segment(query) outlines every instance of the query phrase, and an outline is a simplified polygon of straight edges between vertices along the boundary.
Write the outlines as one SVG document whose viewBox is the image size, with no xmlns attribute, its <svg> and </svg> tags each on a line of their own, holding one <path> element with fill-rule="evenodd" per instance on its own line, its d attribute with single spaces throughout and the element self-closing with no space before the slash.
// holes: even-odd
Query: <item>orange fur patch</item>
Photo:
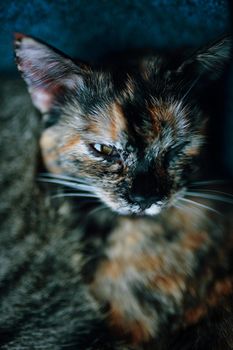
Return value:
<svg viewBox="0 0 233 350">
<path fill-rule="evenodd" d="M 190 325 L 198 323 L 201 319 L 205 317 L 207 313 L 209 308 L 213 308 L 219 306 L 224 303 L 226 297 L 232 295 L 233 291 L 233 281 L 231 277 L 228 277 L 222 280 L 218 280 L 211 288 L 208 294 L 206 295 L 205 296 L 205 300 L 201 302 L 196 306 L 186 311 L 184 317 L 185 323 L 186 325 Z"/>
<path fill-rule="evenodd" d="M 121 336 L 125 337 L 132 345 L 137 345 L 139 344 L 148 342 L 150 340 L 151 336 L 149 329 L 146 326 L 145 322 L 138 320 L 131 320 L 123 315 L 120 310 L 116 305 L 112 304 L 110 306 L 108 317 L 110 326 L 114 333 Z"/>
<path fill-rule="evenodd" d="M 172 275 L 162 275 L 156 276 L 156 277 L 153 281 L 153 287 L 154 287 L 169 295 L 174 296 L 180 294 L 184 285 L 184 281 L 181 276 L 177 275 L 175 273 Z"/>
<path fill-rule="evenodd" d="M 208 303 L 210 306 L 214 306 L 221 302 L 224 298 L 225 297 L 232 294 L 233 292 L 233 279 L 230 277 L 228 277 L 215 283 L 213 288 L 208 298 Z"/>
<path fill-rule="evenodd" d="M 59 151 L 62 152 L 67 152 L 73 149 L 73 147 L 79 143 L 80 142 L 80 138 L 79 135 L 74 135 L 68 139 L 66 143 L 67 144 L 65 144 L 61 147 L 60 147 Z"/>
<path fill-rule="evenodd" d="M 120 104 L 116 102 L 115 102 L 110 106 L 109 111 L 109 115 L 111 119 L 109 131 L 112 139 L 113 141 L 117 141 L 121 132 L 125 130 L 126 130 L 126 119 L 123 112 L 122 108 Z"/>
<path fill-rule="evenodd" d="M 206 306 L 204 305 L 198 305 L 198 306 L 188 310 L 185 314 L 185 323 L 189 325 L 195 324 L 203 318 L 206 314 L 208 310 Z"/>
<path fill-rule="evenodd" d="M 166 104 L 159 104 L 156 106 L 150 106 L 148 107 L 148 111 L 150 116 L 152 125 L 152 129 L 148 135 L 146 136 L 148 140 L 152 141 L 159 136 L 162 130 L 162 123 L 165 122 L 170 125 L 173 128 L 174 132 L 174 136 L 176 133 L 176 124 L 173 112 L 172 112 Z"/>
<path fill-rule="evenodd" d="M 208 240 L 208 236 L 206 232 L 200 233 L 195 232 L 190 234 L 186 235 L 182 243 L 182 246 L 187 249 L 192 250 L 196 250 L 200 248 L 204 245 L 205 245 Z"/>
<path fill-rule="evenodd" d="M 158 104 L 160 105 L 149 107 L 148 109 L 152 118 L 152 120 L 161 122 L 162 121 L 166 121 L 170 123 L 171 124 L 175 122 L 174 117 L 174 115 L 171 110 L 169 110 L 168 106 L 165 104 Z"/>
<path fill-rule="evenodd" d="M 59 134 L 57 132 L 57 128 L 55 127 L 51 127 L 44 131 L 41 136 L 40 140 L 40 144 L 43 160 L 47 168 L 51 173 L 55 173 L 59 174 L 62 170 L 60 165 L 59 162 L 59 157 L 57 147 L 58 143 L 57 139 Z"/>
</svg>

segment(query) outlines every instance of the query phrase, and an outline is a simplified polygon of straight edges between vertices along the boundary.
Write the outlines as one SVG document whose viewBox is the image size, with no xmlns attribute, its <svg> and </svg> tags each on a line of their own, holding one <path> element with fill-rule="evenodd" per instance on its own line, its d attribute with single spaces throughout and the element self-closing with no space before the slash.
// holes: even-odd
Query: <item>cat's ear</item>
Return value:
<svg viewBox="0 0 233 350">
<path fill-rule="evenodd" d="M 33 38 L 16 32 L 15 37 L 15 52 L 17 65 L 28 87 L 34 105 L 38 108 L 41 113 L 48 113 L 56 98 L 67 90 L 82 89 L 83 85 L 83 79 L 80 68 L 70 59 L 56 50 Z"/>
<path fill-rule="evenodd" d="M 230 37 L 225 37 L 197 51 L 187 58 L 180 66 L 177 71 L 179 73 L 185 73 L 189 72 L 198 77 L 204 76 L 208 78 L 208 80 L 215 80 L 219 78 L 222 74 L 226 66 L 229 62 L 232 55 L 232 41 Z"/>
</svg>

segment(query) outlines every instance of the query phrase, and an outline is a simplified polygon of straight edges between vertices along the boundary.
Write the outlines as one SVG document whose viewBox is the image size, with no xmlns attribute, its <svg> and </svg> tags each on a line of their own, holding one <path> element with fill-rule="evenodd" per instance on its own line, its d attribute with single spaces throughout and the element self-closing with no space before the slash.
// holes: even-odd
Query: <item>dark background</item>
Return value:
<svg viewBox="0 0 233 350">
<path fill-rule="evenodd" d="M 166 49 L 186 47 L 198 47 L 218 38 L 224 33 L 231 31 L 231 19 L 229 5 L 233 1 L 221 0 L 89 0 L 77 0 L 73 1 L 59 0 L 54 1 L 44 0 L 31 0 L 5 1 L 1 0 L 0 7 L 0 74 L 9 76 L 17 74 L 13 58 L 12 41 L 13 32 L 16 31 L 37 37 L 65 52 L 66 54 L 86 60 L 93 61 L 98 59 L 104 54 L 131 48 L 152 47 L 162 49 Z M 227 107 L 227 117 L 223 117 L 224 133 L 220 138 L 223 148 L 222 157 L 225 161 L 226 166 L 233 173 L 233 102 L 233 72 L 227 95 L 228 100 Z"/>
<path fill-rule="evenodd" d="M 13 1 L 1 0 L 0 5 L 0 71 L 14 71 L 14 65 L 12 55 L 12 33 L 16 31 L 35 36 L 54 46 L 70 55 L 90 60 L 94 60 L 106 52 L 139 47 L 172 48 L 187 46 L 199 46 L 218 37 L 229 29 L 229 13 L 227 0 L 89 0 L 76 0 L 72 1 L 62 0 L 51 1 L 47 0 L 23 0 Z"/>
</svg>

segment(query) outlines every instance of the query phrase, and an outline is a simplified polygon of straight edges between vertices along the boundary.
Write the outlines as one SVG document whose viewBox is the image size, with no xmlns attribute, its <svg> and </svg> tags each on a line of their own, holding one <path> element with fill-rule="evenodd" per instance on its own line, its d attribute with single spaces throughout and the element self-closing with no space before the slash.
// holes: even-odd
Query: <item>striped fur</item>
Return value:
<svg viewBox="0 0 233 350">
<path fill-rule="evenodd" d="M 193 336 L 202 330 L 202 322 L 222 308 L 231 309 L 232 283 L 232 223 L 228 207 L 211 203 L 213 199 L 232 203 L 232 199 L 223 197 L 217 192 L 191 192 L 190 186 L 204 175 L 204 165 L 208 165 L 208 159 L 205 155 L 209 115 L 203 106 L 202 95 L 207 87 L 221 76 L 230 56 L 230 40 L 226 38 L 204 49 L 177 57 L 148 53 L 99 66 L 91 66 L 85 63 L 74 61 L 44 44 L 26 36 L 16 35 L 16 56 L 19 69 L 22 73 L 35 105 L 43 115 L 46 125 L 39 141 L 45 165 L 52 175 L 46 180 L 69 186 L 88 193 L 89 197 L 100 199 L 106 207 L 103 214 L 97 211 L 85 221 L 83 249 L 80 253 L 82 264 L 81 274 L 86 288 L 99 307 L 112 337 L 121 341 L 132 349 L 200 349 L 192 344 L 202 344 L 198 339 L 185 343 L 185 333 L 193 328 Z M 114 155 L 107 155 L 97 151 L 94 145 L 112 147 Z M 223 210 L 226 215 L 222 218 L 218 213 Z"/>
</svg>

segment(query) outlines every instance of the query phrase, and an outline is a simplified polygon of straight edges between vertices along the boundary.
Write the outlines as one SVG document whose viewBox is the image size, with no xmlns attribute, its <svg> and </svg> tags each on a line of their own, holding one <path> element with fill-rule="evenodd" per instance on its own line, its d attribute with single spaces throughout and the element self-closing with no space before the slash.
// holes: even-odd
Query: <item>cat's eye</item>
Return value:
<svg viewBox="0 0 233 350">
<path fill-rule="evenodd" d="M 110 157 L 118 155 L 117 151 L 116 150 L 113 146 L 102 144 L 94 143 L 96 144 L 91 144 L 90 147 L 98 154 L 103 156 L 107 156 Z"/>
<path fill-rule="evenodd" d="M 181 144 L 177 146 L 170 148 L 165 155 L 164 159 L 166 167 L 167 166 L 177 157 L 177 156 L 181 154 L 186 144 L 187 143 L 182 143 L 184 144 Z"/>
</svg>

